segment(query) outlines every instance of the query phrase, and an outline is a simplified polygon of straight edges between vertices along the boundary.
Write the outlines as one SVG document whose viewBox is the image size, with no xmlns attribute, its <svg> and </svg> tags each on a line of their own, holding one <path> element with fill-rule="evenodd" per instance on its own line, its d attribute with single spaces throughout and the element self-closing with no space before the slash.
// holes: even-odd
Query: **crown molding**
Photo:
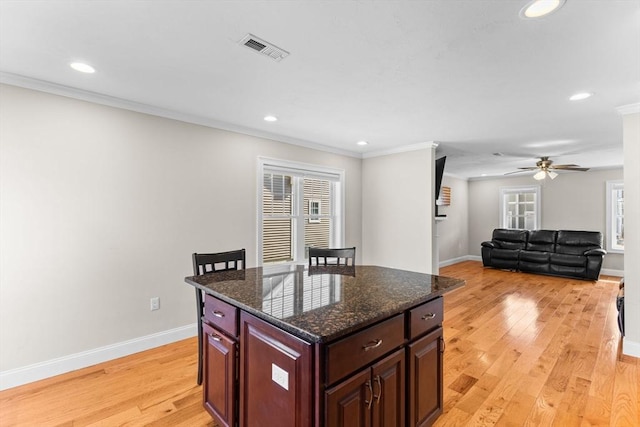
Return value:
<svg viewBox="0 0 640 427">
<path fill-rule="evenodd" d="M 443 176 L 460 180 L 465 181 L 469 181 L 470 179 L 470 178 L 455 174 L 444 171 Z"/>
<path fill-rule="evenodd" d="M 434 149 L 438 147 L 438 143 L 434 141 L 427 141 L 429 142 L 424 142 L 397 147 L 389 149 L 370 152 L 361 154 L 363 159 L 389 155 L 426 149 Z"/>
<path fill-rule="evenodd" d="M 89 102 L 155 116 L 203 126 L 247 135 L 331 153 L 350 157 L 363 158 L 360 153 L 319 144 L 313 142 L 245 127 L 204 117 L 171 110 L 84 90 L 7 72 L 0 71 L 0 83 L 16 86 Z"/>
<path fill-rule="evenodd" d="M 12 73 L 0 71 L 0 83 L 34 90 L 126 110 L 203 126 L 216 129 L 228 131 L 302 147 L 344 156 L 362 159 L 425 149 L 435 149 L 439 144 L 434 141 L 423 142 L 384 150 L 363 153 L 332 147 L 309 141 L 263 131 L 196 115 L 184 113 L 98 93 Z"/>
<path fill-rule="evenodd" d="M 640 113 L 640 103 L 633 103 L 635 104 L 630 104 L 621 106 L 616 108 L 616 109 L 620 114 L 625 115 L 637 113 Z"/>
</svg>

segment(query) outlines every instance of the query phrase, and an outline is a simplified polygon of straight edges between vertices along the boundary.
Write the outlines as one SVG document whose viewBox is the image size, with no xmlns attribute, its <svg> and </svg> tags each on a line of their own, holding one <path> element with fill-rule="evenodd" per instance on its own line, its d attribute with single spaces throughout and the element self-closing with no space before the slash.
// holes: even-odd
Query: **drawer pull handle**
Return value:
<svg viewBox="0 0 640 427">
<path fill-rule="evenodd" d="M 422 320 L 430 320 L 435 318 L 436 316 L 436 314 L 434 313 L 428 313 L 421 317 Z"/>
<path fill-rule="evenodd" d="M 214 341 L 221 342 L 221 337 L 219 335 L 215 334 L 209 334 L 210 338 L 214 340 Z"/>
<path fill-rule="evenodd" d="M 220 318 L 222 318 L 226 315 L 223 312 L 215 310 L 213 310 L 210 312 L 214 315 L 213 316 Z"/>
<path fill-rule="evenodd" d="M 369 395 L 372 397 L 369 399 L 365 400 L 365 402 L 368 406 L 366 407 L 370 410 L 372 405 L 374 396 L 372 386 L 371 381 L 366 381 L 366 383 L 365 384 L 369 391 Z"/>
<path fill-rule="evenodd" d="M 377 339 L 377 340 L 370 342 L 363 346 L 364 351 L 368 351 L 372 349 L 374 349 L 378 347 L 382 344 L 383 340 L 381 339 Z"/>
<path fill-rule="evenodd" d="M 376 375 L 375 378 L 375 380 L 378 386 L 378 393 L 376 396 L 374 393 L 374 397 L 376 398 L 376 403 L 379 404 L 382 393 L 382 387 L 380 375 Z"/>
</svg>

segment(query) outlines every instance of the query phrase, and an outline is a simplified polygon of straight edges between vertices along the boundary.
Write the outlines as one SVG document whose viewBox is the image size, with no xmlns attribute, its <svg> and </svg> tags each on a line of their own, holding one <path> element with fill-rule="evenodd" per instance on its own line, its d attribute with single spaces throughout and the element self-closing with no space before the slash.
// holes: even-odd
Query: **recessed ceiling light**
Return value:
<svg viewBox="0 0 640 427">
<path fill-rule="evenodd" d="M 363 140 L 360 141 L 359 142 L 358 140 L 357 145 L 361 146 L 365 146 L 368 145 L 368 142 Z"/>
<path fill-rule="evenodd" d="M 268 122 L 274 122 L 278 120 L 277 117 L 270 115 L 268 115 L 264 117 L 264 120 Z"/>
<path fill-rule="evenodd" d="M 78 62 L 74 62 L 70 64 L 70 67 L 77 71 L 85 73 L 94 73 L 95 69 L 91 66 L 85 63 Z"/>
<path fill-rule="evenodd" d="M 573 95 L 569 98 L 571 101 L 575 101 L 582 100 L 586 99 L 594 95 L 592 94 L 594 93 L 586 92 L 580 92 L 582 93 L 577 93 Z"/>
<path fill-rule="evenodd" d="M 558 10 L 565 2 L 565 0 L 532 0 L 527 3 L 520 11 L 520 17 L 526 19 L 534 19 L 542 17 L 552 13 Z"/>
</svg>

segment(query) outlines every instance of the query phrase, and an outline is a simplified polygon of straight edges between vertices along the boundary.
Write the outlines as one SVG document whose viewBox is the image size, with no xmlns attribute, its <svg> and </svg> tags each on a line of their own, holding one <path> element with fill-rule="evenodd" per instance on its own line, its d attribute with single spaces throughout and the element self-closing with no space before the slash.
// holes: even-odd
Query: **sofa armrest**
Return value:
<svg viewBox="0 0 640 427">
<path fill-rule="evenodd" d="M 606 255 L 607 251 L 601 248 L 596 248 L 598 249 L 593 249 L 585 251 L 583 255 L 586 256 L 602 256 Z"/>
<path fill-rule="evenodd" d="M 482 242 L 481 245 L 482 247 L 493 248 L 499 248 L 499 245 L 494 242 L 490 241 L 484 241 L 486 242 Z"/>
</svg>

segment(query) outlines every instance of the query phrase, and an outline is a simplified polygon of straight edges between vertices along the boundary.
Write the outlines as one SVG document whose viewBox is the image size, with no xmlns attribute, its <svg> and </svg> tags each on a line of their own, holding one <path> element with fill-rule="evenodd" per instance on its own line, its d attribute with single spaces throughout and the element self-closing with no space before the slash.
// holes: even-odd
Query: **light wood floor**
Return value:
<svg viewBox="0 0 640 427">
<path fill-rule="evenodd" d="M 640 426 L 640 359 L 621 355 L 615 300 L 618 290 L 619 278 L 602 276 L 598 283 L 536 275 L 484 269 L 479 262 L 465 262 L 442 269 L 441 274 L 467 279 L 467 286 L 445 296 L 445 335 L 444 414 L 436 421 L 436 426 L 462 425 L 537 426 Z"/>
<path fill-rule="evenodd" d="M 604 277 L 597 283 L 484 269 L 479 262 L 464 262 L 442 269 L 440 274 L 466 279 L 468 285 L 445 296 L 445 338 L 446 342 L 444 388 L 445 411 L 435 425 L 510 426 L 640 426 L 640 359 L 621 356 L 616 319 L 615 298 L 618 287 L 618 278 Z M 201 388 L 195 385 L 197 344 L 194 338 L 16 388 L 0 392 L 0 426 L 138 426 L 147 425 L 170 426 L 212 426 L 211 420 L 201 405 Z"/>
</svg>

